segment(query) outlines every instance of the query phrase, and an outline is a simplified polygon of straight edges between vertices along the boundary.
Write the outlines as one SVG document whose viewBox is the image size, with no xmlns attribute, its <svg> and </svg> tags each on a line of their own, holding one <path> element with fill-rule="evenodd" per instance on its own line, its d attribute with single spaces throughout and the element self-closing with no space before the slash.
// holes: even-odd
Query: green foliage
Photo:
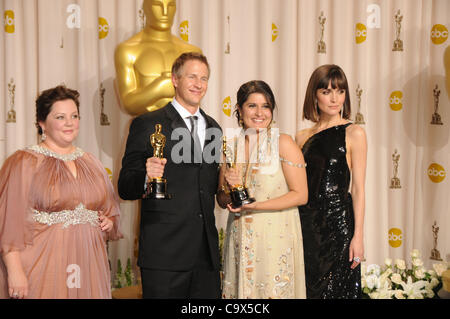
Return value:
<svg viewBox="0 0 450 319">
<path fill-rule="evenodd" d="M 128 258 L 127 263 L 125 270 L 123 270 L 122 266 L 121 261 L 122 260 L 118 259 L 117 264 L 117 270 L 114 279 L 113 284 L 113 288 L 120 288 L 132 286 L 136 284 L 135 279 L 135 275 L 133 271 L 130 258 Z"/>
</svg>

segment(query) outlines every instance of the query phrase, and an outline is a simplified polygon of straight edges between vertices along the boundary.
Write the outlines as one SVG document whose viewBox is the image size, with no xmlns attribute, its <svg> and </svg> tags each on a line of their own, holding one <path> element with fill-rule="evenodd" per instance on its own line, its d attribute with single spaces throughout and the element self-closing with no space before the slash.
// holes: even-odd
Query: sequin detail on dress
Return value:
<svg viewBox="0 0 450 319">
<path fill-rule="evenodd" d="M 33 218 L 36 222 L 50 226 L 56 224 L 61 223 L 63 224 L 62 228 L 66 228 L 71 225 L 84 224 L 90 223 L 93 226 L 99 226 L 98 215 L 97 211 L 88 210 L 81 202 L 74 210 L 65 210 L 57 212 L 46 212 L 38 211 L 32 208 L 33 214 Z"/>
<path fill-rule="evenodd" d="M 347 163 L 345 138 L 346 128 L 350 123 L 329 128 L 314 135 L 306 141 L 302 150 L 307 166 L 307 175 L 309 195 L 307 204 L 299 207 L 304 241 L 304 254 L 307 297 L 316 299 L 343 298 L 347 299 L 361 298 L 361 285 L 360 264 L 352 271 L 349 260 L 349 248 L 354 232 L 354 215 L 351 195 L 348 191 L 350 182 L 350 171 Z"/>
<path fill-rule="evenodd" d="M 69 154 L 59 154 L 39 145 L 35 145 L 25 148 L 28 149 L 40 154 L 62 160 L 63 161 L 72 161 L 84 155 L 84 151 L 81 149 L 77 147 L 74 152 L 73 152 Z"/>
</svg>

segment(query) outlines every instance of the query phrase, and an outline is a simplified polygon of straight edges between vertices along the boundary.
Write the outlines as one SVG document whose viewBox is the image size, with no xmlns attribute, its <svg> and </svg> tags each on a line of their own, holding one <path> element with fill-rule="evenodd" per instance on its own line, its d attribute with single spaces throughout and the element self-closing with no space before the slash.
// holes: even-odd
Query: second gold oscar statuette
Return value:
<svg viewBox="0 0 450 319">
<path fill-rule="evenodd" d="M 231 185 L 230 195 L 232 202 L 232 208 L 238 208 L 244 205 L 249 204 L 255 201 L 255 199 L 249 196 L 248 191 L 244 185 Z M 223 140 L 223 153 L 225 156 L 226 161 L 226 165 L 230 168 L 235 168 L 235 159 L 231 150 L 227 146 L 226 138 L 224 135 Z"/>
</svg>

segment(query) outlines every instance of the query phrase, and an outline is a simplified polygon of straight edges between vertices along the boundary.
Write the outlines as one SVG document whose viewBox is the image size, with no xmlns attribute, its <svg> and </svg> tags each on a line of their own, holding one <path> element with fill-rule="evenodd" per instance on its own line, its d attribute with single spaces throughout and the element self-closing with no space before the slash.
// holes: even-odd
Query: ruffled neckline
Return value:
<svg viewBox="0 0 450 319">
<path fill-rule="evenodd" d="M 68 154 L 60 154 L 39 145 L 35 145 L 25 148 L 27 149 L 43 155 L 64 161 L 72 161 L 77 159 L 83 156 L 84 152 L 81 148 L 77 147 L 74 151 Z"/>
</svg>

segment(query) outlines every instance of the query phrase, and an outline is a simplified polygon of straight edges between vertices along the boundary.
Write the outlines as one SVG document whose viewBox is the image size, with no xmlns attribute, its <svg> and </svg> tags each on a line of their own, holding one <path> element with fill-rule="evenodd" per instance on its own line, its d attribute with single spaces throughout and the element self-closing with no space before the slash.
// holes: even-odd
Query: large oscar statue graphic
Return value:
<svg viewBox="0 0 450 319">
<path fill-rule="evenodd" d="M 249 204 L 255 201 L 255 199 L 250 197 L 247 188 L 243 185 L 231 185 L 230 195 L 232 203 L 231 203 L 233 208 L 238 208 L 244 205 Z M 223 145 L 222 150 L 225 157 L 226 165 L 231 168 L 236 168 L 236 151 L 233 152 L 228 146 L 226 138 L 224 135 L 223 140 Z"/>
<path fill-rule="evenodd" d="M 171 80 L 171 67 L 176 58 L 183 52 L 201 52 L 201 49 L 185 42 L 171 33 L 171 29 L 176 8 L 176 0 L 144 0 L 143 7 L 146 22 L 143 30 L 117 46 L 115 52 L 116 86 L 123 109 L 131 115 L 137 115 L 156 110 L 163 107 L 172 100 L 175 93 Z"/>
</svg>

